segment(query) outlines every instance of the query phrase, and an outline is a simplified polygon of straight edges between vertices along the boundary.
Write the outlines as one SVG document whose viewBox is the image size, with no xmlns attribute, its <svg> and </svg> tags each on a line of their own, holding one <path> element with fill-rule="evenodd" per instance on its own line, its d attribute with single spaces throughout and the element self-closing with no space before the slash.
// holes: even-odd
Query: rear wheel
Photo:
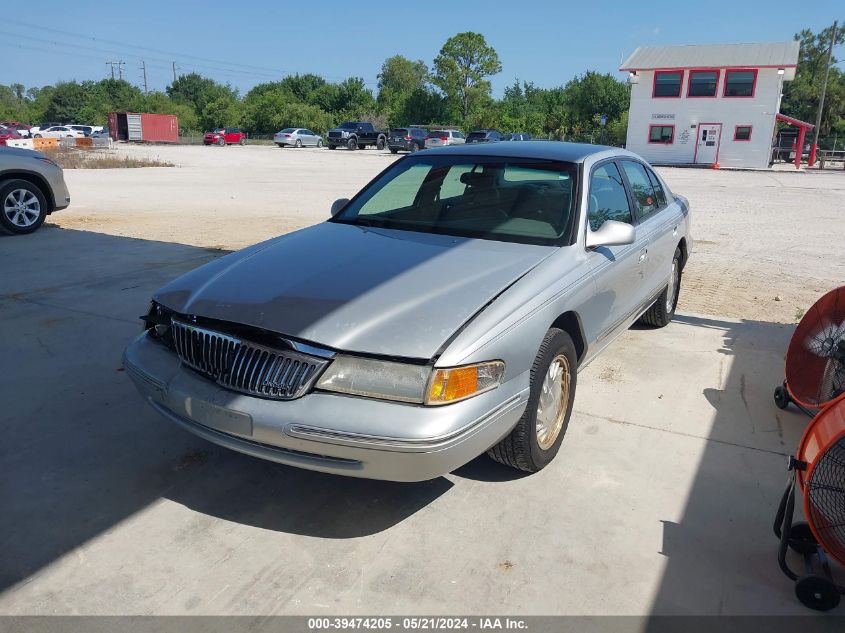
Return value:
<svg viewBox="0 0 845 633">
<path fill-rule="evenodd" d="M 669 280 L 667 286 L 652 306 L 640 317 L 639 321 L 644 324 L 656 327 L 663 327 L 669 324 L 673 319 L 679 295 L 681 279 L 681 271 L 682 255 L 680 249 L 676 248 L 673 258 Z"/>
<path fill-rule="evenodd" d="M 40 134 L 36 134 L 32 137 L 35 138 L 42 138 L 42 135 Z"/>
<path fill-rule="evenodd" d="M 15 234 L 26 234 L 37 230 L 43 223 L 48 210 L 48 204 L 44 194 L 36 185 L 24 180 L 10 180 L 0 184 L 0 227 L 7 232 Z"/>
<path fill-rule="evenodd" d="M 337 146 L 330 144 L 328 147 L 329 150 L 335 150 Z"/>
<path fill-rule="evenodd" d="M 399 150 L 396 148 L 390 148 L 390 152 L 393 154 L 397 154 Z"/>
<path fill-rule="evenodd" d="M 246 138 L 242 137 L 239 142 L 239 143 L 241 146 L 245 146 L 247 141 Z"/>
<path fill-rule="evenodd" d="M 380 150 L 380 151 L 384 149 L 386 144 L 384 137 L 379 137 L 376 145 L 378 150 Z"/>
<path fill-rule="evenodd" d="M 301 139 L 297 139 L 295 143 L 295 147 L 297 148 L 301 148 L 302 147 L 302 143 Z"/>
<path fill-rule="evenodd" d="M 409 151 L 411 152 L 409 153 L 415 153 L 418 149 L 418 147 L 416 143 L 412 143 Z"/>
<path fill-rule="evenodd" d="M 489 456 L 503 464 L 528 472 L 535 472 L 545 467 L 557 454 L 568 426 L 575 393 L 577 377 L 577 357 L 572 339 L 566 332 L 553 327 L 546 333 L 530 372 L 530 393 L 525 411 L 510 434 L 487 452 Z"/>
<path fill-rule="evenodd" d="M 358 144 L 357 143 L 357 139 L 352 138 L 354 139 L 350 139 L 347 143 L 347 149 L 351 151 L 353 151 L 359 148 Z"/>
</svg>

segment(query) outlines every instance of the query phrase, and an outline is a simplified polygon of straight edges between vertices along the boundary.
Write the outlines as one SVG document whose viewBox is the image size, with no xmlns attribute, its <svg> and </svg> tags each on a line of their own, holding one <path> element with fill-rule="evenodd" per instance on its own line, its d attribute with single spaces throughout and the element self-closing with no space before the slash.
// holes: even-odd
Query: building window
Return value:
<svg viewBox="0 0 845 633">
<path fill-rule="evenodd" d="M 683 74 L 682 70 L 676 71 L 655 71 L 653 90 L 653 97 L 662 98 L 675 98 L 680 97 Z"/>
<path fill-rule="evenodd" d="M 719 77 L 719 70 L 692 70 L 689 75 L 689 80 L 687 93 L 687 97 L 715 97 L 717 92 L 717 88 Z"/>
<path fill-rule="evenodd" d="M 725 97 L 753 97 L 755 89 L 757 74 L 757 70 L 752 69 L 750 70 L 727 70 L 725 83 L 724 94 Z"/>
<path fill-rule="evenodd" d="M 673 143 L 674 137 L 674 125 L 651 125 L 649 129 L 649 143 L 658 143 L 669 144 Z"/>
<path fill-rule="evenodd" d="M 739 125 L 735 127 L 734 141 L 750 141 L 751 138 L 752 126 L 748 125 Z"/>
</svg>

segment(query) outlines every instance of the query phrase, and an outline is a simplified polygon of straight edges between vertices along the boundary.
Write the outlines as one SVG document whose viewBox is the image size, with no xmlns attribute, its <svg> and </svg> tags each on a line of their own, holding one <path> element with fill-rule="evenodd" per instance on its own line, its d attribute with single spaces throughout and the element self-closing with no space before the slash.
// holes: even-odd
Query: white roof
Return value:
<svg viewBox="0 0 845 633">
<path fill-rule="evenodd" d="M 619 68 L 623 71 L 674 68 L 711 68 L 744 67 L 755 68 L 766 67 L 791 68 L 797 65 L 800 43 L 796 41 L 785 42 L 746 44 L 696 45 L 638 47 Z"/>
</svg>

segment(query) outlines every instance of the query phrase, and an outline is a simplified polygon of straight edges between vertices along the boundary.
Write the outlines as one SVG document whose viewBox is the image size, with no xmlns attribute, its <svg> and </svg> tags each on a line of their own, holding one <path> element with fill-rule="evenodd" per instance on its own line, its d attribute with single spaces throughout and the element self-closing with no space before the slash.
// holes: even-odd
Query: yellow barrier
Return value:
<svg viewBox="0 0 845 633">
<path fill-rule="evenodd" d="M 93 142 L 91 138 L 85 137 L 87 138 L 76 138 L 76 147 L 93 147 Z"/>
<path fill-rule="evenodd" d="M 33 141 L 34 149 L 39 150 L 44 149 L 48 149 L 57 148 L 59 144 L 58 139 L 54 138 L 34 138 Z"/>
</svg>

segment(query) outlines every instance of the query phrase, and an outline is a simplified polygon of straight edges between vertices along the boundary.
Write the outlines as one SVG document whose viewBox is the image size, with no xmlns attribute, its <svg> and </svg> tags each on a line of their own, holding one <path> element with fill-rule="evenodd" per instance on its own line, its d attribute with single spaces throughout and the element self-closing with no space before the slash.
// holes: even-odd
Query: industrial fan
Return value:
<svg viewBox="0 0 845 633">
<path fill-rule="evenodd" d="M 845 399 L 826 407 L 815 416 L 803 434 L 796 457 L 789 459 L 790 476 L 788 485 L 781 500 L 774 524 L 774 532 L 780 539 L 778 562 L 783 572 L 795 582 L 796 597 L 807 607 L 825 612 L 838 605 L 845 588 L 834 582 L 827 555 L 845 566 Z M 789 548 L 804 557 L 804 573 L 798 574 L 792 571 L 785 559 Z M 796 482 L 803 498 L 803 508 L 807 522 L 793 523 Z"/>
<path fill-rule="evenodd" d="M 775 389 L 774 398 L 778 407 L 785 408 L 792 402 L 808 415 L 812 415 L 811 409 L 820 409 L 840 399 L 845 397 L 845 285 L 829 292 L 819 299 L 802 318 L 793 335 L 787 351 L 784 382 Z"/>
</svg>

